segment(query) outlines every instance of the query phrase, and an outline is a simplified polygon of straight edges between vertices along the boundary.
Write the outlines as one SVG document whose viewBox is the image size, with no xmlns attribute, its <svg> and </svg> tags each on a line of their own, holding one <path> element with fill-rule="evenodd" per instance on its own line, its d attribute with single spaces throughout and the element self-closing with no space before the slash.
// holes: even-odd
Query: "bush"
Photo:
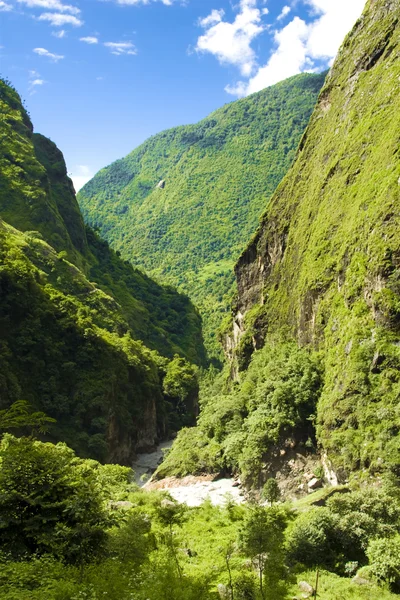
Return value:
<svg viewBox="0 0 400 600">
<path fill-rule="evenodd" d="M 341 548 L 339 531 L 339 518 L 326 508 L 315 508 L 299 516 L 289 527 L 286 543 L 287 556 L 290 563 L 300 563 L 308 567 L 323 566 L 330 568 L 334 568 L 341 556 Z"/>
<path fill-rule="evenodd" d="M 17 557 L 37 553 L 41 554 L 49 552 L 72 563 L 80 563 L 89 561 L 103 549 L 106 539 L 105 527 L 110 524 L 110 520 L 104 508 L 103 497 L 91 464 L 76 458 L 73 451 L 64 444 L 53 445 L 24 438 L 18 439 L 6 433 L 0 445 L 0 528 L 1 534 L 0 547 Z"/>
<path fill-rule="evenodd" d="M 367 555 L 370 563 L 370 567 L 373 573 L 379 580 L 390 583 L 395 590 L 400 591 L 400 535 L 398 534 L 392 538 L 383 540 L 375 540 L 371 542 L 367 550 Z"/>
</svg>

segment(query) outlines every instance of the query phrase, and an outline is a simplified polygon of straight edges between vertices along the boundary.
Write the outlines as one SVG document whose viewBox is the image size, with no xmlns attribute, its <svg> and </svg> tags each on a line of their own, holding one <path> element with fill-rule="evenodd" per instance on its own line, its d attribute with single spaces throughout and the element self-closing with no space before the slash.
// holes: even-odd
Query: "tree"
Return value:
<svg viewBox="0 0 400 600">
<path fill-rule="evenodd" d="M 18 400 L 11 405 L 8 409 L 4 409 L 0 411 L 0 430 L 17 429 L 22 429 L 29 428 L 33 434 L 34 430 L 37 430 L 41 433 L 47 433 L 49 425 L 56 422 L 56 420 L 48 416 L 43 412 L 34 410 L 28 402 L 24 400 Z"/>
<path fill-rule="evenodd" d="M 176 355 L 168 364 L 166 368 L 166 373 L 163 382 L 163 390 L 166 397 L 170 399 L 172 406 L 170 413 L 170 419 L 173 419 L 172 425 L 174 429 L 180 429 L 182 424 L 187 426 L 195 424 L 195 418 L 198 412 L 197 402 L 199 389 L 197 368 L 180 356 Z"/>
<path fill-rule="evenodd" d="M 263 488 L 262 493 L 262 498 L 267 500 L 271 505 L 279 500 L 281 496 L 280 488 L 275 478 L 269 478 Z"/>
<path fill-rule="evenodd" d="M 367 554 L 372 571 L 376 577 L 382 581 L 390 583 L 396 591 L 400 591 L 400 534 L 388 539 L 378 539 L 371 542 L 367 550 Z"/>
<path fill-rule="evenodd" d="M 102 551 L 107 537 L 106 528 L 112 523 L 104 506 L 104 499 L 93 466 L 94 461 L 84 461 L 76 458 L 74 452 L 64 444 L 53 445 L 26 438 L 17 438 L 9 434 L 5 434 L 0 444 L 0 548 L 18 557 L 27 554 L 39 554 L 50 553 L 71 563 L 82 565 L 90 560 Z"/>
<path fill-rule="evenodd" d="M 284 579 L 283 566 L 283 553 L 284 531 L 286 527 L 287 519 L 286 513 L 281 509 L 273 507 L 268 508 L 259 506 L 251 506 L 248 511 L 239 535 L 239 544 L 245 554 L 251 558 L 258 571 L 260 594 L 263 599 L 270 598 L 275 599 L 280 597 L 281 589 L 280 583 Z"/>
<path fill-rule="evenodd" d="M 161 524 L 168 528 L 168 544 L 176 565 L 179 578 L 182 578 L 182 572 L 175 546 L 173 527 L 175 525 L 181 525 L 185 516 L 186 509 L 184 505 L 168 499 L 167 498 L 163 500 L 158 508 L 157 517 Z"/>
</svg>

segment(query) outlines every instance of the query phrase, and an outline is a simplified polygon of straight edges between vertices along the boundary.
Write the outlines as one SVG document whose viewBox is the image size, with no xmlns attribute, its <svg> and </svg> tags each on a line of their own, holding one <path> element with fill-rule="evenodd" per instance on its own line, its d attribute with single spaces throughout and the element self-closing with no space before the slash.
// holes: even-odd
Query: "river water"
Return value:
<svg viewBox="0 0 400 600">
<path fill-rule="evenodd" d="M 239 482 L 231 478 L 225 478 L 215 479 L 212 475 L 198 476 L 188 476 L 181 479 L 173 477 L 169 477 L 159 481 L 151 481 L 151 476 L 162 461 L 164 451 L 168 449 L 172 446 L 172 440 L 159 445 L 154 452 L 139 455 L 133 465 L 136 483 L 145 489 L 152 490 L 156 489 L 161 490 L 167 490 L 175 500 L 181 503 L 185 503 L 189 506 L 198 506 L 208 498 L 215 505 L 222 505 L 228 501 L 232 501 L 238 504 L 244 502 L 244 495 Z"/>
</svg>

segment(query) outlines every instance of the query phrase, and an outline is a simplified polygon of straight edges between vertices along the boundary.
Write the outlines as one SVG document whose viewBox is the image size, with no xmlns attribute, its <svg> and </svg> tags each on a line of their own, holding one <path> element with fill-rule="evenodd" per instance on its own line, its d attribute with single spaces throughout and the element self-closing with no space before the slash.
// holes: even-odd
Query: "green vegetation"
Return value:
<svg viewBox="0 0 400 600">
<path fill-rule="evenodd" d="M 102 465 L 92 460 L 81 460 L 64 444 L 52 444 L 5 434 L 0 443 L 0 595 L 3 600 L 99 600 L 106 597 L 112 600 L 216 600 L 221 597 L 236 600 L 287 600 L 301 594 L 298 582 L 305 581 L 314 586 L 317 566 L 320 570 L 318 596 L 324 600 L 394 599 L 398 572 L 398 533 L 400 525 L 399 488 L 388 484 L 376 490 L 363 490 L 333 494 L 325 507 L 298 512 L 295 504 L 281 504 L 268 508 L 255 503 L 237 506 L 227 497 L 224 507 L 214 507 L 207 500 L 197 509 L 178 504 L 165 492 L 145 492 L 131 482 L 131 470 L 117 465 Z M 357 572 L 364 585 L 352 581 L 353 575 Z"/>
<path fill-rule="evenodd" d="M 294 77 L 242 100 L 224 106 L 196 125 L 177 127 L 154 136 L 126 157 L 101 170 L 77 195 L 85 220 L 92 226 L 98 227 L 101 233 L 122 256 L 161 281 L 176 285 L 196 303 L 204 319 L 204 332 L 207 348 L 214 357 L 221 357 L 217 333 L 221 321 L 228 310 L 232 291 L 234 263 L 257 224 L 266 202 L 292 163 L 301 136 L 310 116 L 325 76 L 306 74 Z M 165 187 L 157 187 L 162 180 Z"/>
<path fill-rule="evenodd" d="M 236 266 L 238 293 L 234 306 L 234 327 L 224 324 L 224 342 L 232 357 L 231 370 L 202 392 L 201 411 L 195 436 L 196 446 L 189 448 L 190 432 L 182 432 L 158 473 L 185 473 L 197 453 L 203 468 L 217 473 L 226 468 L 239 472 L 247 483 L 260 487 L 274 471 L 273 453 L 285 452 L 291 441 L 304 452 L 326 454 L 339 480 L 379 478 L 384 472 L 399 476 L 400 454 L 400 338 L 399 267 L 400 247 L 398 206 L 400 173 L 398 147 L 400 87 L 400 64 L 396 57 L 400 47 L 400 28 L 396 11 L 400 6 L 396 0 L 390 12 L 378 2 L 368 4 L 364 15 L 347 38 L 328 78 L 299 149 L 296 162 L 273 196 L 257 232 Z"/>
<path fill-rule="evenodd" d="M 96 233 L 85 228 L 76 199 L 72 183 L 68 176 L 63 156 L 54 143 L 39 134 L 32 134 L 32 126 L 17 93 L 5 82 L 0 80 L 0 100 L 3 117 L 0 144 L 0 163 L 2 171 L 0 186 L 0 215 L 6 222 L 36 238 L 41 237 L 57 251 L 66 253 L 64 258 L 78 267 L 87 278 L 116 300 L 134 338 L 142 340 L 147 346 L 170 358 L 176 353 L 195 363 L 204 365 L 206 361 L 202 338 L 200 317 L 187 298 L 170 287 L 162 287 L 145 275 L 122 261 Z"/>
<path fill-rule="evenodd" d="M 173 475 L 180 476 L 195 472 L 239 471 L 248 484 L 259 485 L 263 484 L 261 471 L 266 455 L 291 436 L 305 448 L 315 448 L 314 425 L 315 413 L 322 386 L 319 357 L 291 342 L 271 344 L 256 353 L 240 384 L 224 383 L 225 373 L 218 377 L 210 387 L 205 386 L 200 397 L 201 410 L 196 429 L 184 429 L 179 432 L 177 439 L 157 472 L 158 476 Z"/>
<path fill-rule="evenodd" d="M 65 440 L 84 456 L 94 456 L 100 459 L 127 461 L 140 443 L 151 445 L 157 436 L 156 407 L 160 405 L 161 416 L 163 407 L 162 379 L 167 361 L 149 350 L 141 342 L 133 340 L 114 300 L 88 281 L 79 270 L 63 258 L 42 240 L 29 237 L 3 224 L 0 233 L 0 275 L 1 383 L 0 390 L 1 406 L 6 407 L 20 398 L 26 398 L 37 410 L 43 410 L 58 422 L 49 429 L 53 438 Z M 140 441 L 146 428 L 154 435 Z"/>
<path fill-rule="evenodd" d="M 400 165 L 398 158 L 399 91 L 400 64 L 396 57 L 400 46 L 400 28 L 397 16 L 398 0 L 389 12 L 380 2 L 368 3 L 364 14 L 346 40 L 322 91 L 319 102 L 303 138 L 296 161 L 270 202 L 257 233 L 236 267 L 239 293 L 236 308 L 244 318 L 242 327 L 245 331 L 238 347 L 239 367 L 246 368 L 252 351 L 284 335 L 290 335 L 301 344 L 320 349 L 324 382 L 316 411 L 317 439 L 343 479 L 358 469 L 368 469 L 373 475 L 388 469 L 398 472 L 400 462 L 399 429 L 400 358 L 399 267 L 400 246 L 398 213 Z"/>
<path fill-rule="evenodd" d="M 51 141 L 32 132 L 32 126 L 17 94 L 10 85 L 0 79 L 0 99 L 2 114 L 0 157 L 2 176 L 0 184 L 0 347 L 0 419 L 14 419 L 14 427 L 27 416 L 23 404 L 19 403 L 20 412 L 10 415 L 6 410 L 12 403 L 24 399 L 33 407 L 31 426 L 39 425 L 41 411 L 49 415 L 48 439 L 65 441 L 82 456 L 128 464 L 138 448 L 151 447 L 159 439 L 194 421 L 197 404 L 197 369 L 190 363 L 205 364 L 206 358 L 202 338 L 200 317 L 188 299 L 171 288 L 161 286 L 122 260 L 94 231 L 85 229 L 61 153 Z"/>
</svg>

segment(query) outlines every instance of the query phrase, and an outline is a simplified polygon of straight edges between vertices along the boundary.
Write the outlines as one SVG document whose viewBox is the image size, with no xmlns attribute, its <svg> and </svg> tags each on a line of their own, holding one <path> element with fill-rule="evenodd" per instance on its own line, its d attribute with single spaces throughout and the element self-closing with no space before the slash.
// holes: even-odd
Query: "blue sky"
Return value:
<svg viewBox="0 0 400 600">
<path fill-rule="evenodd" d="M 77 189 L 100 168 L 125 155 L 149 136 L 171 126 L 196 122 L 225 103 L 259 90 L 298 72 L 322 70 L 330 65 L 344 37 L 361 13 L 366 0 L 0 0 L 0 73 L 11 81 L 24 99 L 37 131 L 52 138 L 63 152 Z"/>
</svg>

